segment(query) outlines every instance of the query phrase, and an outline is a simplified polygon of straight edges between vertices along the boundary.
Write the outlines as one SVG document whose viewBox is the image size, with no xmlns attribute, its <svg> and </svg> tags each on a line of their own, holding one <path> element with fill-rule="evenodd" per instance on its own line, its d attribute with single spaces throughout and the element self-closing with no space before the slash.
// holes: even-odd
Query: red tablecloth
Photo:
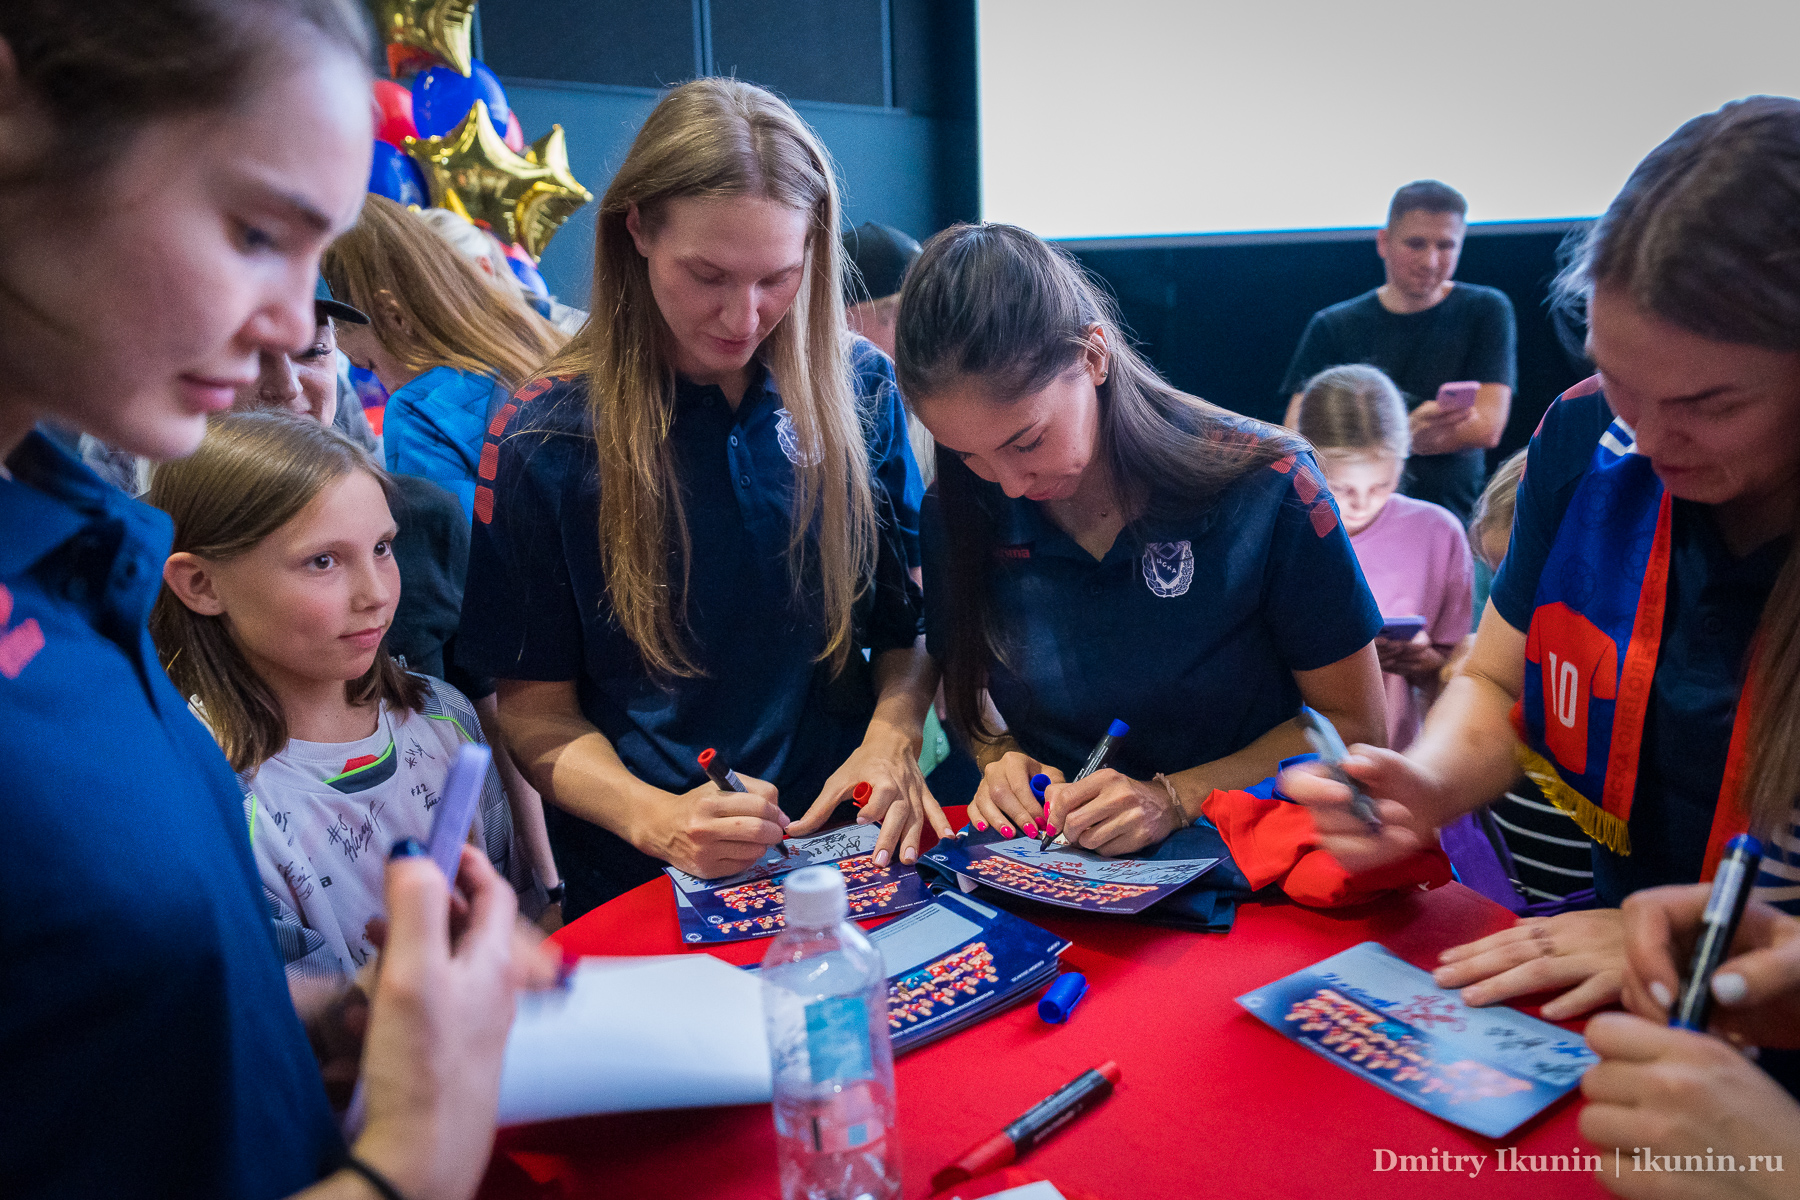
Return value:
<svg viewBox="0 0 1800 1200">
<path fill-rule="evenodd" d="M 1376 940 L 1417 965 L 1430 966 L 1439 950 L 1510 925 L 1512 915 L 1459 884 L 1347 910 L 1320 912 L 1285 903 L 1244 903 L 1229 935 L 1195 934 L 1077 913 L 1032 918 L 1074 942 L 1062 961 L 1087 976 L 1091 990 L 1067 1025 L 1049 1026 L 1026 1004 L 899 1059 L 896 1070 L 907 1199 L 927 1197 L 931 1175 L 1085 1069 L 1115 1058 L 1124 1074 L 1116 1095 L 1030 1155 L 1024 1164 L 1070 1191 L 1115 1200 L 1131 1198 L 1365 1196 L 1595 1197 L 1606 1194 L 1587 1173 L 1496 1172 L 1495 1149 L 1516 1146 L 1521 1154 L 1596 1153 L 1576 1132 L 1579 1097 L 1567 1098 L 1508 1138 L 1495 1142 L 1434 1119 L 1276 1034 L 1236 1005 L 1232 998 L 1365 940 Z M 774 1135 L 765 1105 L 588 1118 L 502 1131 L 481 1200 L 540 1200 L 545 1197 L 773 1197 L 778 1195 Z M 679 937 L 667 878 L 646 884 L 565 928 L 557 939 L 582 954 L 638 955 L 689 952 Z M 1378 1148 L 1409 1155 L 1485 1155 L 1479 1176 L 1374 1171 Z M 739 965 L 760 961 L 767 939 L 713 948 L 718 957 Z"/>
</svg>

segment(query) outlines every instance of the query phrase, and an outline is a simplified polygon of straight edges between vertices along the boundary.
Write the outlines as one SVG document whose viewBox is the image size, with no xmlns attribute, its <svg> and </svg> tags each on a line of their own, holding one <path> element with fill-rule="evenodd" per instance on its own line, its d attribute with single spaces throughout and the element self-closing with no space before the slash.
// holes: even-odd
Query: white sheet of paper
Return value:
<svg viewBox="0 0 1800 1200">
<path fill-rule="evenodd" d="M 1049 1181 L 1039 1181 L 991 1194 L 986 1200 L 1064 1200 L 1063 1194 Z M 959 1195 L 952 1200 L 961 1200 Z"/>
<path fill-rule="evenodd" d="M 574 972 L 569 989 L 522 995 L 505 1053 L 500 1084 L 499 1124 L 512 1125 L 588 1114 L 768 1102 L 772 1089 L 759 979 L 706 954 L 609 959 L 585 958 Z"/>
</svg>

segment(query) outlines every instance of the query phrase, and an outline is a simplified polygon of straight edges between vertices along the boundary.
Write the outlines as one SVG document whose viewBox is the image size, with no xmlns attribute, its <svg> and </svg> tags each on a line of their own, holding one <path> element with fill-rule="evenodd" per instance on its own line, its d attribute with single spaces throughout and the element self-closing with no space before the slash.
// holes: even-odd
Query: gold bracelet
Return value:
<svg viewBox="0 0 1800 1200">
<path fill-rule="evenodd" d="M 1190 826 L 1193 820 L 1187 813 L 1179 798 L 1171 780 L 1164 774 L 1159 772 L 1153 776 L 1154 780 L 1161 783 L 1167 792 L 1173 808 L 1177 823 L 1174 831 L 1179 831 Z"/>
</svg>

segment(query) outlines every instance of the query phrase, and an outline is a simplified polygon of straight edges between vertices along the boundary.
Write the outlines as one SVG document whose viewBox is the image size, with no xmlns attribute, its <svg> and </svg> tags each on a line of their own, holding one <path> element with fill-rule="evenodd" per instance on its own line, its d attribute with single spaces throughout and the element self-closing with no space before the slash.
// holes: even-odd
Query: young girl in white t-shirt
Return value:
<svg viewBox="0 0 1800 1200">
<path fill-rule="evenodd" d="M 1399 390 L 1381 370 L 1369 365 L 1344 365 L 1327 369 L 1306 382 L 1297 413 L 1297 431 L 1312 442 L 1365 577 L 1388 626 L 1376 643 L 1386 692 L 1389 749 L 1404 750 L 1418 733 L 1425 713 L 1438 694 L 1440 669 L 1472 627 L 1473 563 L 1466 535 L 1455 515 L 1442 507 L 1398 493 L 1410 449 L 1407 412 Z M 1418 629 L 1404 627 L 1405 618 L 1424 618 Z"/>
<path fill-rule="evenodd" d="M 377 950 L 368 926 L 381 912 L 385 850 L 404 836 L 426 840 L 450 765 L 460 745 L 484 740 L 474 712 L 462 693 L 440 680 L 406 673 L 389 657 L 383 642 L 400 593 L 388 479 L 365 451 L 329 427 L 282 413 L 260 412 L 219 417 L 194 456 L 157 469 L 147 499 L 174 518 L 174 542 L 151 618 L 151 632 L 170 677 L 215 735 L 242 782 L 254 855 L 290 976 L 352 974 Z M 545 903 L 515 838 L 506 797 L 491 767 L 470 838 L 513 883 L 528 917 Z"/>
</svg>

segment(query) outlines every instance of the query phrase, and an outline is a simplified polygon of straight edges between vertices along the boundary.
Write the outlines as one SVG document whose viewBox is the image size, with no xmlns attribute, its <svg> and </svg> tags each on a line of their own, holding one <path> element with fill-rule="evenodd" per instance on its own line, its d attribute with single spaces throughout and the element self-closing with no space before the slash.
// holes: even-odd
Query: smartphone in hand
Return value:
<svg viewBox="0 0 1800 1200">
<path fill-rule="evenodd" d="M 1442 412 L 1457 412 L 1473 407 L 1480 385 L 1477 381 L 1444 382 L 1439 389 L 1435 400 Z"/>
<path fill-rule="evenodd" d="M 1384 618 L 1384 624 L 1379 634 L 1380 638 L 1400 642 L 1410 642 L 1426 625 L 1426 619 L 1422 616 L 1398 616 Z"/>
</svg>

